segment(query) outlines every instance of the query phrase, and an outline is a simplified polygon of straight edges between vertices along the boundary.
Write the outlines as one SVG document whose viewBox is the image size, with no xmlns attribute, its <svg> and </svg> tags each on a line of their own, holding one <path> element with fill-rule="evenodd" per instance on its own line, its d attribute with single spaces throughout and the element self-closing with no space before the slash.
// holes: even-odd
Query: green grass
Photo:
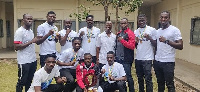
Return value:
<svg viewBox="0 0 200 92">
<path fill-rule="evenodd" d="M 0 60 L 0 92 L 15 92 L 15 88 L 17 81 L 18 68 L 16 60 L 12 59 L 3 59 L 5 60 Z M 133 65 L 132 70 L 132 74 L 134 81 L 135 91 L 138 92 L 138 87 L 137 76 L 136 76 L 134 64 Z M 153 84 L 154 92 L 157 92 L 157 87 L 156 78 L 154 72 L 152 72 L 153 74 Z M 41 68 L 40 67 L 39 62 L 38 63 L 38 67 L 37 69 Z M 164 91 L 167 92 L 167 90 Z"/>
</svg>

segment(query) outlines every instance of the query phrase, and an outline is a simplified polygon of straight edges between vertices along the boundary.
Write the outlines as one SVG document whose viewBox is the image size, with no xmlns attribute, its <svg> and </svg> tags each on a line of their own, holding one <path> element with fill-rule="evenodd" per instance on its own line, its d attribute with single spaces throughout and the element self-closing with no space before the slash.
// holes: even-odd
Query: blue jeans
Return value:
<svg viewBox="0 0 200 92">
<path fill-rule="evenodd" d="M 154 61 L 153 65 L 154 67 L 155 73 L 157 78 L 158 88 L 158 92 L 164 92 L 165 88 L 165 82 L 168 89 L 168 92 L 175 92 L 174 79 L 174 72 L 175 62 L 164 62 Z"/>
<path fill-rule="evenodd" d="M 128 83 L 129 91 L 130 92 L 135 92 L 134 86 L 134 82 L 132 77 L 131 72 L 132 63 L 122 63 L 123 66 L 125 71 Z"/>
<path fill-rule="evenodd" d="M 135 64 L 136 72 L 138 79 L 139 88 L 139 92 L 145 92 L 144 89 L 144 80 L 145 78 L 146 86 L 146 92 L 153 92 L 153 89 L 152 76 L 151 72 L 152 68 L 152 60 L 135 60 Z"/>
</svg>

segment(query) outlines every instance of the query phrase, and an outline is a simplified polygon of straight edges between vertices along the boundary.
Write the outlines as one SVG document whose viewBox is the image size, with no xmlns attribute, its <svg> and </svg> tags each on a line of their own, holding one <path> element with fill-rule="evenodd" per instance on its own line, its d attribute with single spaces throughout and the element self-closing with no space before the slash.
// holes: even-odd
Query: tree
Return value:
<svg viewBox="0 0 200 92">
<path fill-rule="evenodd" d="M 125 11 L 126 14 L 128 14 L 135 11 L 135 9 L 139 7 L 144 2 L 141 0 L 86 0 L 92 2 L 94 6 L 95 5 L 102 5 L 104 7 L 105 15 L 105 21 L 111 20 L 110 19 L 110 17 L 108 15 L 108 9 L 109 5 L 113 5 L 111 6 L 116 9 L 116 16 L 115 23 L 115 27 L 116 33 L 118 29 L 117 28 L 118 19 L 119 17 L 118 12 L 119 8 L 121 11 L 125 6 L 127 9 Z"/>
</svg>

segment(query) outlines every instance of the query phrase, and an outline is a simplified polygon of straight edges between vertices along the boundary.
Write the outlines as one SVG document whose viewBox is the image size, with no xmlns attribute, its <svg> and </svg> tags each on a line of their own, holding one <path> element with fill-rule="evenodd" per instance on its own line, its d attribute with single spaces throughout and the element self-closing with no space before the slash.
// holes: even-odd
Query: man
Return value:
<svg viewBox="0 0 200 92">
<path fill-rule="evenodd" d="M 154 50 L 153 46 L 157 45 L 156 44 L 156 29 L 146 25 L 147 21 L 147 18 L 145 14 L 139 14 L 137 18 L 138 22 L 138 24 L 139 28 L 134 32 L 136 37 L 136 44 L 138 44 L 137 47 L 135 63 L 136 72 L 138 79 L 139 88 L 139 92 L 145 92 L 144 89 L 144 80 L 145 78 L 146 86 L 146 92 L 153 92 L 152 73 L 151 75 L 152 64 L 152 60 L 154 60 Z"/>
<path fill-rule="evenodd" d="M 61 39 L 59 40 L 61 47 L 61 53 L 65 50 L 69 48 L 72 48 L 72 41 L 74 37 L 77 37 L 77 32 L 76 32 L 72 30 L 71 29 L 72 23 L 70 19 L 66 19 L 64 22 L 64 24 L 65 26 L 63 30 L 59 31 L 60 36 L 61 34 Z"/>
<path fill-rule="evenodd" d="M 101 73 L 102 73 L 104 78 L 104 82 L 101 84 L 100 85 L 100 86 L 103 90 L 103 92 L 114 92 L 115 90 L 119 90 L 119 92 L 126 92 L 126 73 L 125 73 L 123 65 L 119 64 L 121 63 L 115 62 L 114 61 L 115 57 L 113 56 L 115 55 L 113 51 L 109 51 L 107 54 L 107 64 L 102 67 Z"/>
<path fill-rule="evenodd" d="M 85 53 L 90 53 L 92 55 L 92 59 L 93 63 L 96 63 L 96 42 L 97 38 L 100 33 L 100 29 L 96 27 L 93 26 L 94 22 L 94 20 L 93 22 L 94 17 L 93 15 L 89 15 L 86 17 L 87 27 L 81 28 L 79 31 L 79 38 L 80 36 L 83 40 L 82 41 L 82 47 Z"/>
<path fill-rule="evenodd" d="M 66 83 L 65 87 L 64 92 L 72 92 L 76 87 L 75 83 L 76 73 L 76 68 L 79 63 L 80 60 L 81 62 L 84 58 L 84 52 L 82 48 L 80 48 L 81 46 L 81 38 L 79 37 L 74 37 L 73 41 L 72 39 L 72 44 L 73 48 L 70 48 L 63 51 L 63 53 L 61 53 L 61 55 L 58 60 L 57 64 L 61 67 L 60 72 L 61 76 L 67 77 L 68 82 Z"/>
<path fill-rule="evenodd" d="M 58 68 L 59 67 L 55 66 L 56 62 L 56 55 L 52 54 L 48 54 L 46 59 L 45 62 L 45 66 L 41 68 L 37 71 L 35 72 L 34 76 L 33 81 L 30 88 L 29 88 L 28 92 L 62 92 L 63 90 L 63 83 L 67 82 L 66 77 L 60 77 L 60 73 Z M 51 84 L 51 83 L 54 77 L 55 79 L 57 84 Z"/>
<path fill-rule="evenodd" d="M 87 92 L 88 88 L 84 85 L 87 85 L 83 82 L 85 81 L 84 78 L 85 78 L 87 74 L 96 75 L 98 75 L 98 70 L 99 70 L 92 61 L 92 55 L 89 53 L 85 53 L 84 56 L 84 62 L 77 66 L 76 69 L 76 74 L 77 84 L 78 84 L 76 88 L 76 92 Z"/>
<path fill-rule="evenodd" d="M 34 35 L 32 29 L 31 31 L 31 26 L 33 21 L 33 17 L 32 16 L 28 14 L 24 14 L 23 16 L 22 23 L 23 21 L 23 26 L 22 26 L 16 30 L 14 38 L 14 46 L 16 51 L 17 49 L 17 53 L 18 69 L 18 81 L 16 87 L 16 92 L 22 92 L 23 88 L 24 85 L 25 87 L 25 92 L 28 90 L 31 84 L 33 77 L 33 76 L 35 72 L 37 67 L 37 63 L 35 51 L 35 44 L 37 40 L 37 38 L 34 38 Z"/>
<path fill-rule="evenodd" d="M 40 64 L 42 68 L 44 66 L 44 62 L 47 57 L 47 54 L 56 54 L 56 43 L 58 40 L 58 39 L 55 33 L 59 30 L 58 29 L 54 24 L 56 18 L 56 14 L 52 11 L 49 11 L 46 17 L 47 19 L 48 20 L 44 23 L 38 26 L 37 31 L 37 37 L 38 39 L 37 44 L 40 45 L 40 53 L 39 51 L 40 59 Z"/>
<path fill-rule="evenodd" d="M 116 44 L 115 45 L 116 35 L 112 33 L 111 28 L 112 30 L 112 23 L 111 21 L 107 21 L 106 24 L 105 28 L 106 30 L 98 36 L 96 46 L 97 46 L 96 49 L 96 55 L 97 59 L 96 63 L 99 64 L 100 69 L 107 63 L 106 60 L 106 53 L 109 51 L 114 51 L 114 48 Z"/>
<path fill-rule="evenodd" d="M 134 54 L 135 42 L 135 36 L 133 32 L 128 28 L 128 19 L 126 18 L 122 18 L 120 22 L 121 29 L 119 33 L 117 34 L 116 47 L 116 61 L 122 64 L 125 70 L 127 78 L 129 88 L 129 92 L 133 92 L 135 91 L 134 88 L 134 83 L 131 73 L 131 69 L 134 58 Z"/>
<path fill-rule="evenodd" d="M 168 92 L 175 92 L 174 80 L 174 76 L 175 60 L 175 49 L 183 50 L 183 43 L 180 30 L 177 28 L 171 25 L 170 26 L 169 20 L 170 22 L 170 13 L 167 11 L 163 11 L 162 13 L 161 11 L 160 18 L 161 28 L 157 30 L 157 49 L 155 57 L 154 66 L 155 73 L 157 78 L 158 88 L 158 92 L 164 92 L 165 88 L 165 82 L 168 89 Z"/>
</svg>

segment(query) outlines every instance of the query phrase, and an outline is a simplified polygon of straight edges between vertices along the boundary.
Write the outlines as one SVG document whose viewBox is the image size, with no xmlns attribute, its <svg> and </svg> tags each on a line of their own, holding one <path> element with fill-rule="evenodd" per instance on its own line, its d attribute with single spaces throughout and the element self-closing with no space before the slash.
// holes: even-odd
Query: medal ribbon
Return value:
<svg viewBox="0 0 200 92">
<path fill-rule="evenodd" d="M 141 31 L 143 30 L 139 30 L 139 36 L 140 40 L 142 40 L 144 36 L 144 34 L 146 30 L 147 27 L 145 25 L 145 28 L 143 32 Z"/>
<path fill-rule="evenodd" d="M 88 41 L 90 41 L 92 35 L 92 31 L 93 29 L 92 27 L 91 32 L 88 31 L 88 27 L 87 29 L 88 37 Z"/>
<path fill-rule="evenodd" d="M 110 68 L 109 66 L 109 76 L 113 75 L 112 74 L 112 73 L 114 66 L 114 62 L 113 64 Z"/>
<path fill-rule="evenodd" d="M 74 56 L 72 57 L 74 57 L 73 60 L 74 61 L 76 61 L 77 57 L 78 50 L 76 53 L 73 49 Z"/>
</svg>

